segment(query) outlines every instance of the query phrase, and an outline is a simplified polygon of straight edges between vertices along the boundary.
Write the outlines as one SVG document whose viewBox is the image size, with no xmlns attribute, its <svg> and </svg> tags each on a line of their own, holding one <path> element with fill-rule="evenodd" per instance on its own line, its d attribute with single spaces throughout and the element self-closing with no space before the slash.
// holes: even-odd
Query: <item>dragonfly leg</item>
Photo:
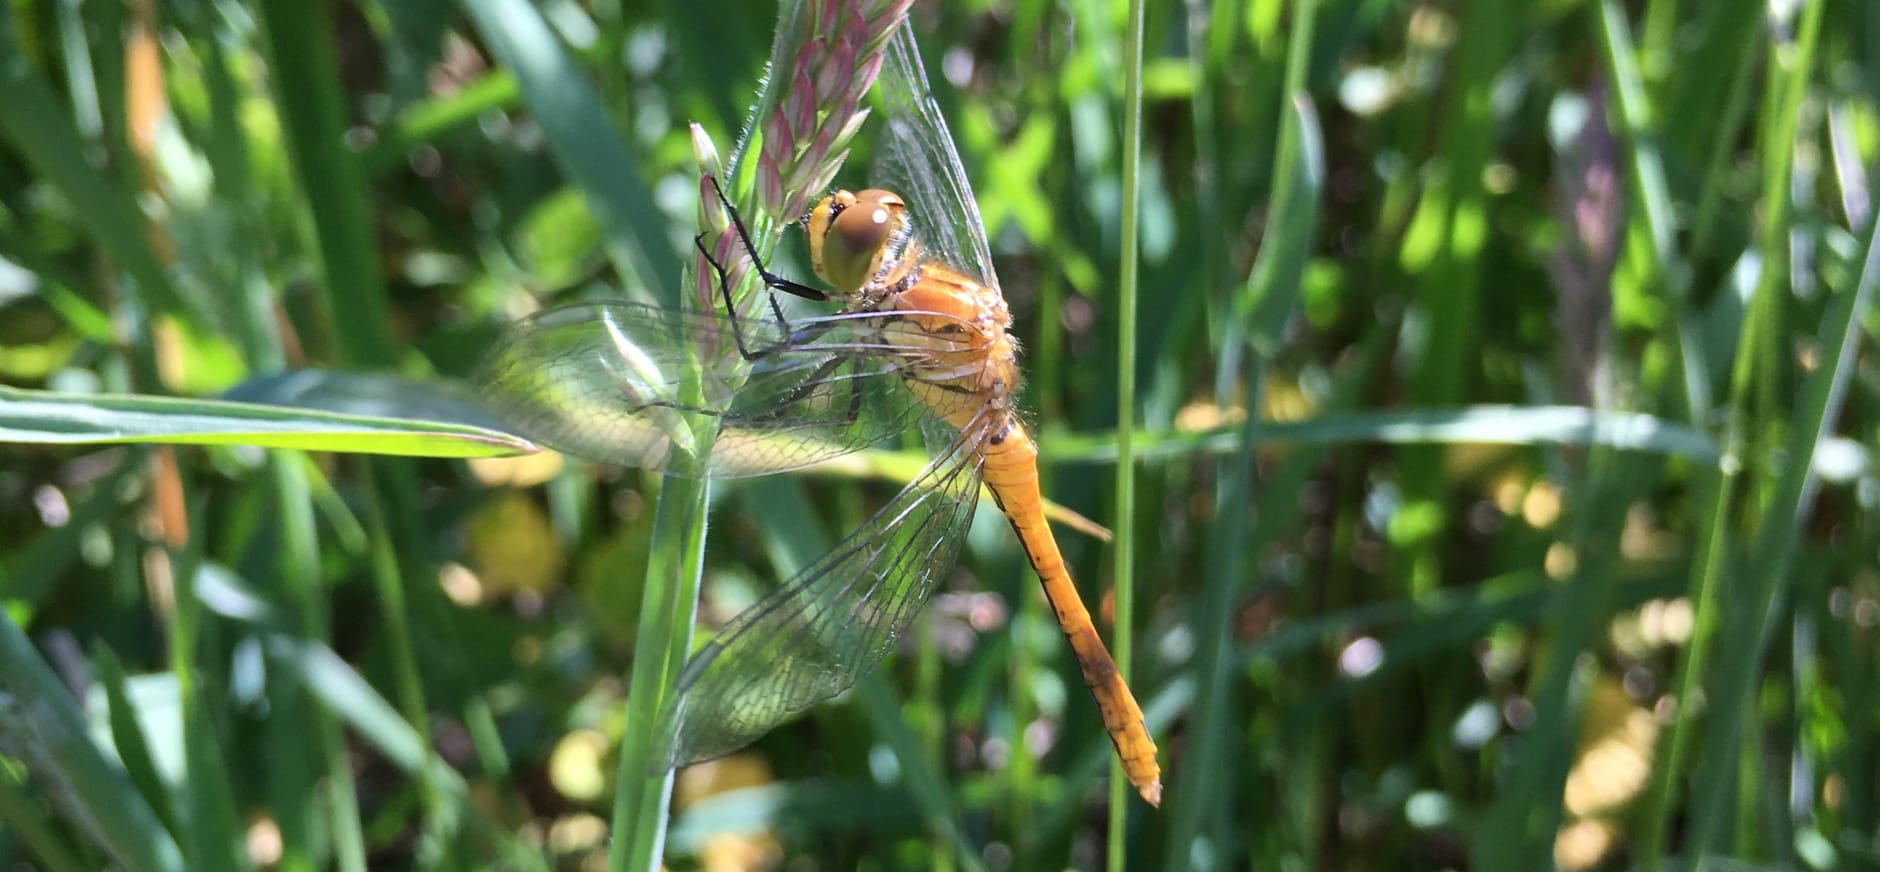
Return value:
<svg viewBox="0 0 1880 872">
<path fill-rule="evenodd" d="M 733 414 L 725 416 L 727 420 L 742 421 L 754 423 L 767 423 L 782 419 L 794 407 L 810 398 L 825 381 L 845 364 L 858 362 L 859 358 L 853 355 L 838 355 L 817 366 L 806 379 L 787 394 L 773 407 L 762 412 L 747 415 Z M 864 397 L 860 384 L 861 379 L 849 378 L 849 395 L 845 415 L 838 423 L 845 427 L 856 423 L 860 418 Z"/>
<path fill-rule="evenodd" d="M 677 411 L 717 416 L 726 421 L 748 424 L 768 424 L 784 419 L 793 409 L 811 398 L 830 376 L 836 373 L 843 364 L 857 362 L 860 358 L 853 355 L 839 355 L 821 363 L 798 385 L 777 401 L 774 407 L 755 413 L 739 413 L 669 401 L 653 401 L 637 407 L 636 410 L 655 407 L 672 409 Z M 842 418 L 835 422 L 844 428 L 859 421 L 865 397 L 858 379 L 849 379 L 849 392 L 846 409 Z"/>
<path fill-rule="evenodd" d="M 710 251 L 704 243 L 705 233 L 695 236 L 695 246 L 717 274 L 721 298 L 728 318 L 731 322 L 734 341 L 741 356 L 748 361 L 755 361 L 797 343 L 799 337 L 792 336 L 771 346 L 754 349 L 747 344 L 743 335 L 742 324 L 743 320 L 732 300 L 727 269 Z M 776 321 L 788 335 L 792 330 L 777 301 L 775 293 L 770 293 L 769 302 Z M 751 253 L 753 263 L 757 264 L 760 276 L 764 278 L 767 288 L 774 288 L 772 281 L 786 281 L 769 274 L 756 259 L 755 254 Z M 827 299 L 826 294 L 813 299 Z M 738 226 L 742 236 L 743 229 L 741 222 Z"/>
<path fill-rule="evenodd" d="M 729 422 L 760 425 L 773 424 L 786 418 L 792 410 L 812 398 L 825 382 L 845 364 L 861 362 L 862 358 L 854 354 L 840 354 L 820 363 L 797 385 L 776 401 L 774 406 L 761 412 L 740 413 L 721 408 L 712 408 L 665 400 L 655 400 L 634 407 L 635 412 L 649 408 L 664 408 L 682 412 L 715 416 Z M 847 407 L 842 417 L 833 423 L 847 427 L 859 422 L 865 397 L 860 378 L 848 378 Z M 755 353 L 758 357 L 792 347 L 787 341 L 769 349 L 760 349 Z"/>
<path fill-rule="evenodd" d="M 818 302 L 830 300 L 830 293 L 787 279 L 768 271 L 759 257 L 746 225 L 733 204 L 723 190 L 715 175 L 707 175 L 714 189 L 727 212 L 731 222 L 757 271 L 766 287 Z M 780 311 L 777 316 L 782 320 Z"/>
<path fill-rule="evenodd" d="M 771 291 L 769 304 L 776 321 L 788 330 L 788 322 L 775 295 L 778 291 L 818 302 L 828 301 L 831 295 L 824 291 L 787 279 L 768 270 L 759 256 L 745 224 L 734 205 L 725 193 L 715 175 L 707 174 L 713 189 L 728 214 L 730 221 L 765 287 Z M 718 274 L 721 294 L 728 315 L 736 328 L 739 315 L 731 299 L 727 270 L 704 245 L 705 233 L 701 233 L 695 239 L 695 245 Z M 735 336 L 746 359 L 752 359 L 740 336 Z"/>
</svg>

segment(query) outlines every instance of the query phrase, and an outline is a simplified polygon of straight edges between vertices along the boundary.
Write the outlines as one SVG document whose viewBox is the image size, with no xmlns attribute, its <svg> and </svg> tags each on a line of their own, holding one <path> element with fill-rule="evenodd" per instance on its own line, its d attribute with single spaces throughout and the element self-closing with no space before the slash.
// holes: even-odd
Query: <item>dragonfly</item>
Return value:
<svg viewBox="0 0 1880 872">
<path fill-rule="evenodd" d="M 730 200 L 712 183 L 770 296 L 770 317 L 739 314 L 724 266 L 699 244 L 717 274 L 724 311 L 694 311 L 616 302 L 551 309 L 511 325 L 487 355 L 478 378 L 488 404 L 521 433 L 556 449 L 590 459 L 687 475 L 737 477 L 795 470 L 917 430 L 933 458 L 910 483 L 842 542 L 733 619 L 688 662 L 660 721 L 663 766 L 686 765 L 734 752 L 789 718 L 844 691 L 891 652 L 955 562 L 985 485 L 1015 531 L 1060 624 L 1130 783 L 1151 805 L 1160 805 L 1161 784 L 1155 746 L 1137 702 L 1090 619 L 1043 512 L 1035 443 L 1020 418 L 1018 348 L 975 200 L 926 78 L 910 28 L 905 23 L 890 41 L 879 81 L 888 129 L 875 172 L 883 188 L 834 191 L 816 204 L 804 221 L 813 269 L 830 291 L 794 282 L 766 270 Z M 840 304 L 834 314 L 786 319 L 777 292 Z M 686 423 L 698 415 L 711 419 L 708 437 Z"/>
</svg>

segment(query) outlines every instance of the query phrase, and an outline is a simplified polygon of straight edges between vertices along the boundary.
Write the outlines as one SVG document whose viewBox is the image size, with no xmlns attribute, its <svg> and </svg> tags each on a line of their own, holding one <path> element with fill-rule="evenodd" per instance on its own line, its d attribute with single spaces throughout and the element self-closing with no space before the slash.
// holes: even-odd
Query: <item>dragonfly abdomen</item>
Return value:
<svg viewBox="0 0 1880 872">
<path fill-rule="evenodd" d="M 1161 787 L 1156 746 L 1144 723 L 1142 712 L 1097 631 L 1071 577 L 1044 515 L 1036 462 L 1037 448 L 1021 424 L 1008 415 L 997 438 L 988 439 L 984 446 L 983 477 L 1001 510 L 1006 514 L 1041 581 L 1041 585 L 1072 650 L 1085 681 L 1097 703 L 1101 719 L 1116 748 L 1126 776 L 1146 801 L 1159 806 Z"/>
</svg>

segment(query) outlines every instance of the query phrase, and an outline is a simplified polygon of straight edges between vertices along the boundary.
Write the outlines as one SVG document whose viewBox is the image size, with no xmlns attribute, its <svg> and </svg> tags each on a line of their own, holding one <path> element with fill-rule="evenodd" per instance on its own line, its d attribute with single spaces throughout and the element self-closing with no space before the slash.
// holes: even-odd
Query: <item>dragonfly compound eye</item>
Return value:
<svg viewBox="0 0 1880 872">
<path fill-rule="evenodd" d="M 832 231 L 836 222 L 856 201 L 855 193 L 845 190 L 838 190 L 819 201 L 807 217 L 806 226 L 813 269 L 817 275 L 843 291 L 852 291 L 859 287 L 859 280 L 854 282 L 847 281 L 850 277 L 845 263 L 847 259 L 840 249 L 840 243 L 830 245 Z"/>
<path fill-rule="evenodd" d="M 876 276 L 881 268 L 889 245 L 905 222 L 903 204 L 899 197 L 886 191 L 867 190 L 857 194 L 839 191 L 826 201 L 829 207 L 825 216 L 822 207 L 812 220 L 811 231 L 819 274 L 837 288 L 845 290 L 859 289 Z"/>
</svg>

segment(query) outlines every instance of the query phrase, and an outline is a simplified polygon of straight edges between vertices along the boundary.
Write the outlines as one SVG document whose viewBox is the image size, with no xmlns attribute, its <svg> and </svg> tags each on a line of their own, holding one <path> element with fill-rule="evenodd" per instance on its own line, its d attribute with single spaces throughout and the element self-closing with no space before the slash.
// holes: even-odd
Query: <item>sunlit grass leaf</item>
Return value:
<svg viewBox="0 0 1880 872">
<path fill-rule="evenodd" d="M 1684 456 L 1707 461 L 1718 458 L 1718 448 L 1706 434 L 1685 425 L 1647 414 L 1598 410 L 1574 406 L 1484 406 L 1333 413 L 1302 421 L 1260 422 L 1252 431 L 1257 444 L 1328 444 L 1372 442 L 1391 444 L 1450 444 L 1457 443 L 1603 446 L 1618 449 Z M 1233 452 L 1241 441 L 1241 429 L 1235 425 L 1196 433 L 1140 433 L 1137 455 L 1145 459 L 1168 459 Z M 1052 463 L 1113 462 L 1116 455 L 1113 438 L 1107 434 L 1066 434 L 1042 446 L 1043 460 Z"/>
<path fill-rule="evenodd" d="M 79 445 L 154 443 L 209 445 L 248 445 L 318 451 L 430 457 L 478 457 L 535 450 L 533 444 L 511 434 L 473 425 L 398 418 L 351 415 L 301 408 L 257 405 L 216 400 L 124 395 L 66 395 L 0 387 L 0 442 Z"/>
</svg>

